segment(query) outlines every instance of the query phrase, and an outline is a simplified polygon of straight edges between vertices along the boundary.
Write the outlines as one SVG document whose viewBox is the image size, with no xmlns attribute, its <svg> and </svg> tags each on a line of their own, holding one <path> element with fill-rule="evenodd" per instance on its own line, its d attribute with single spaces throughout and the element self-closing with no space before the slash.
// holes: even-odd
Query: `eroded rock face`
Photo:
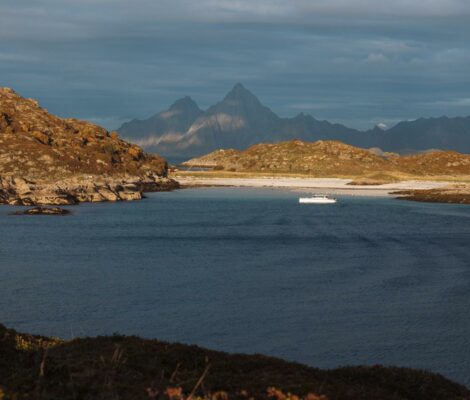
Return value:
<svg viewBox="0 0 470 400">
<path fill-rule="evenodd" d="M 0 203 L 14 205 L 68 205 L 83 202 L 124 201 L 141 200 L 143 191 L 153 191 L 173 189 L 176 184 L 170 179 L 153 175 L 141 176 L 125 175 L 107 176 L 76 176 L 53 182 L 43 182 L 37 183 L 20 178 L 6 177 L 0 177 Z"/>
<path fill-rule="evenodd" d="M 9 88 L 0 88 L 0 203 L 27 205 L 47 204 L 52 205 L 72 204 L 84 201 L 104 201 L 135 200 L 142 199 L 142 190 L 166 190 L 174 187 L 178 184 L 167 177 L 167 162 L 161 157 L 144 153 L 141 148 L 121 140 L 115 132 L 110 133 L 103 128 L 90 123 L 73 119 L 62 119 L 52 115 L 40 107 L 36 101 L 23 98 Z"/>
</svg>

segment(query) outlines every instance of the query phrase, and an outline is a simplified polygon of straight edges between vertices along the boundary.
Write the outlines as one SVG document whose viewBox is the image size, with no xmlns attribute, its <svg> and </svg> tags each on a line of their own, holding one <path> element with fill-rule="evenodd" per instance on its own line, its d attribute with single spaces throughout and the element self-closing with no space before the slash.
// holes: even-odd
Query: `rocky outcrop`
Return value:
<svg viewBox="0 0 470 400">
<path fill-rule="evenodd" d="M 167 177 L 167 161 L 160 156 L 146 154 L 141 148 L 120 139 L 116 132 L 109 132 L 102 128 L 90 123 L 73 119 L 62 119 L 49 113 L 34 100 L 22 98 L 10 88 L 0 88 L 0 203 L 20 205 L 30 205 L 45 204 L 54 205 L 73 204 L 86 201 L 105 201 L 136 200 L 141 199 L 143 191 L 166 190 L 177 186 L 176 182 Z"/>
<path fill-rule="evenodd" d="M 175 187 L 175 183 L 171 179 L 149 175 L 144 177 L 124 175 L 112 176 L 89 176 L 76 176 L 53 182 L 42 182 L 38 183 L 20 178 L 8 177 L 0 178 L 0 203 L 14 205 L 67 205 L 82 202 L 124 201 L 141 200 L 143 191 L 154 191 L 171 189 Z"/>
<path fill-rule="evenodd" d="M 14 215 L 25 215 L 29 216 L 44 215 L 49 216 L 53 215 L 57 215 L 61 216 L 70 214 L 70 211 L 59 207 L 35 207 L 33 208 L 20 211 L 18 211 L 11 214 Z"/>
<path fill-rule="evenodd" d="M 398 191 L 393 193 L 398 199 L 415 201 L 420 202 L 429 202 L 463 204 L 470 204 L 470 185 L 453 185 L 451 186 L 437 189 L 423 190 L 416 190 Z"/>
</svg>

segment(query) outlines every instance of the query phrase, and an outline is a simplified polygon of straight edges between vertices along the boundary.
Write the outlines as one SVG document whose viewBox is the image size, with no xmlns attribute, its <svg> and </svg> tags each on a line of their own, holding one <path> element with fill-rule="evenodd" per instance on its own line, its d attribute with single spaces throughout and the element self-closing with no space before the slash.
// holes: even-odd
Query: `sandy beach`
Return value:
<svg viewBox="0 0 470 400">
<path fill-rule="evenodd" d="M 283 177 L 233 178 L 178 177 L 177 180 L 183 186 L 219 186 L 242 187 L 269 188 L 279 188 L 290 189 L 301 192 L 350 195 L 357 196 L 388 196 L 395 191 L 405 190 L 436 189 L 448 186 L 452 182 L 422 181 L 418 181 L 412 180 L 380 185 L 349 185 L 352 179 L 328 178 L 307 178 Z"/>
</svg>

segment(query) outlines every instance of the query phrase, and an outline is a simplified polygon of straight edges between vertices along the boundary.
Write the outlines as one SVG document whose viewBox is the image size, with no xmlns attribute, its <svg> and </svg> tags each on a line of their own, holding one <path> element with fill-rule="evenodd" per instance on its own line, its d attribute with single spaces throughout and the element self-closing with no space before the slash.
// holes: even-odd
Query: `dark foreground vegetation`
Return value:
<svg viewBox="0 0 470 400">
<path fill-rule="evenodd" d="M 374 366 L 368 367 L 348 367 L 325 371 L 260 355 L 232 355 L 192 346 L 143 339 L 136 337 L 116 336 L 76 339 L 69 341 L 17 333 L 0 325 L 0 399 L 55 399 L 59 400 L 78 399 L 149 399 L 194 400 L 203 398 L 214 400 L 247 399 L 300 400 L 367 399 L 399 400 L 470 399 L 470 390 L 437 374 L 404 368 Z"/>
</svg>

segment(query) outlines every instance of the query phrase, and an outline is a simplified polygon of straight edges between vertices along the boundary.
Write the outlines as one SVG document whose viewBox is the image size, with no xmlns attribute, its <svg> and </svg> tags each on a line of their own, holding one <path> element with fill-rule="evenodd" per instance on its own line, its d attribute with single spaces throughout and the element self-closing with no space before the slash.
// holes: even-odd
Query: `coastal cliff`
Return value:
<svg viewBox="0 0 470 400">
<path fill-rule="evenodd" d="M 37 101 L 21 97 L 14 90 L 7 88 L 0 88 L 0 203 L 16 205 L 59 205 L 90 201 L 94 202 L 105 201 L 136 200 L 142 198 L 142 191 L 168 190 L 178 185 L 167 176 L 167 161 L 160 156 L 146 154 L 141 148 L 120 139 L 117 133 L 108 131 L 96 125 L 74 119 L 64 119 L 53 115 L 39 106 Z"/>
</svg>

